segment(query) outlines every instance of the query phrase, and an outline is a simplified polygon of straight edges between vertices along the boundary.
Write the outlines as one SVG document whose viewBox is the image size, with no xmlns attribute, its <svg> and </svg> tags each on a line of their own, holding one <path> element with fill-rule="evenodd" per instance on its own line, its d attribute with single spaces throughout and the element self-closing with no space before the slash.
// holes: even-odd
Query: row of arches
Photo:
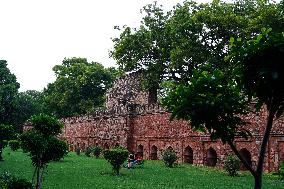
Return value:
<svg viewBox="0 0 284 189">
<path fill-rule="evenodd" d="M 212 167 L 216 166 L 218 160 L 218 156 L 216 150 L 213 148 L 211 147 L 207 150 L 206 155 L 204 160 L 204 164 L 207 166 L 211 166 Z M 194 156 L 193 149 L 189 146 L 187 146 L 184 150 L 184 162 L 186 163 L 193 164 Z M 249 165 L 252 165 L 251 153 L 245 148 L 243 148 L 239 151 L 241 156 L 246 160 Z M 150 150 L 150 159 L 153 160 L 157 160 L 158 158 L 158 150 L 157 146 L 153 145 Z M 138 145 L 137 150 L 137 155 L 143 157 L 143 154 L 144 148 L 142 145 Z M 241 170 L 245 170 L 245 168 L 242 164 L 241 166 Z M 168 148 L 169 149 L 173 149 L 170 145 Z"/>
</svg>

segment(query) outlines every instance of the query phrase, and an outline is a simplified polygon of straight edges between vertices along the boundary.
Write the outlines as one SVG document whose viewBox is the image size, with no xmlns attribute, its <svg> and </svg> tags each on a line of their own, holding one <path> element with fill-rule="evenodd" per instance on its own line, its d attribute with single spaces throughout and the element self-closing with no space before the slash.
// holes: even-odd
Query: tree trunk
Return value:
<svg viewBox="0 0 284 189">
<path fill-rule="evenodd" d="M 273 123 L 273 119 L 275 115 L 276 111 L 273 104 L 273 103 L 272 99 L 271 102 L 269 110 L 268 109 L 269 114 L 267 118 L 267 122 L 265 131 L 261 145 L 260 149 L 258 162 L 257 165 L 255 180 L 255 185 L 254 189 L 261 189 L 262 185 L 262 181 L 263 167 L 265 155 L 266 150 L 268 142 L 269 142 L 269 136 L 272 129 Z"/>
<path fill-rule="evenodd" d="M 255 180 L 254 185 L 254 189 L 261 189 L 262 187 L 262 175 L 256 174 L 254 177 L 254 182 Z"/>
</svg>

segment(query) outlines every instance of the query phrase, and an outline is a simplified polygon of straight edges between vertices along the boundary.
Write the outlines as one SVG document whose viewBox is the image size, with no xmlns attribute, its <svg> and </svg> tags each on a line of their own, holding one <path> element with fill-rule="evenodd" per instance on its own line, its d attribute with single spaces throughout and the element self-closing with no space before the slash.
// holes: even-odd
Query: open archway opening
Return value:
<svg viewBox="0 0 284 189">
<path fill-rule="evenodd" d="M 184 162 L 186 163 L 193 164 L 193 151 L 191 147 L 189 146 L 187 146 L 184 151 Z"/>
<path fill-rule="evenodd" d="M 252 165 L 251 154 L 246 148 L 244 148 L 239 151 L 240 154 L 244 159 L 250 166 Z M 240 169 L 241 170 L 248 170 L 246 168 L 242 163 Z"/>
<path fill-rule="evenodd" d="M 158 150 L 156 146 L 154 144 L 151 148 L 150 159 L 153 160 L 157 160 L 158 159 L 157 156 L 157 152 Z"/>
<path fill-rule="evenodd" d="M 143 150 L 143 145 L 139 144 L 141 145 L 138 145 L 137 149 L 137 153 L 136 156 L 138 156 L 142 158 L 143 158 L 143 152 L 144 148 Z"/>
<path fill-rule="evenodd" d="M 211 147 L 207 150 L 205 166 L 206 164 L 206 166 L 215 167 L 217 163 L 217 154 L 215 150 Z"/>
</svg>

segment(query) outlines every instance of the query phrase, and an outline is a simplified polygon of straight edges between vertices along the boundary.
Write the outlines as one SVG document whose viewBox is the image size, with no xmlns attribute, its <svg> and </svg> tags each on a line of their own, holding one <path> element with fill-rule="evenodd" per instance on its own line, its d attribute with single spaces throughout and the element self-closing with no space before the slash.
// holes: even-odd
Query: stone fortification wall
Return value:
<svg viewBox="0 0 284 189">
<path fill-rule="evenodd" d="M 127 147 L 129 151 L 141 155 L 146 159 L 160 159 L 163 151 L 168 148 L 174 149 L 179 157 L 179 161 L 196 165 L 223 166 L 223 161 L 227 155 L 233 153 L 228 145 L 224 145 L 219 141 L 212 141 L 208 135 L 191 130 L 187 121 L 179 120 L 170 120 L 170 114 L 164 108 L 157 104 L 150 104 L 149 93 L 142 90 L 140 83 L 141 74 L 136 73 L 131 74 L 117 79 L 112 89 L 108 91 L 107 96 L 106 109 L 101 109 L 90 115 L 68 118 L 63 120 L 65 127 L 61 137 L 66 139 L 69 144 L 72 151 L 76 146 L 84 149 L 88 146 L 92 146 L 97 144 L 106 148 L 114 146 L 118 144 Z M 250 130 L 253 136 L 247 140 L 241 139 L 236 139 L 236 144 L 242 155 L 254 166 L 256 164 L 262 137 L 266 123 L 267 112 L 263 109 L 257 114 L 252 113 L 247 115 L 244 119 L 251 123 L 245 127 Z M 284 118 L 275 121 L 266 154 L 264 170 L 268 171 L 276 171 L 279 167 L 280 161 L 284 161 Z"/>
</svg>

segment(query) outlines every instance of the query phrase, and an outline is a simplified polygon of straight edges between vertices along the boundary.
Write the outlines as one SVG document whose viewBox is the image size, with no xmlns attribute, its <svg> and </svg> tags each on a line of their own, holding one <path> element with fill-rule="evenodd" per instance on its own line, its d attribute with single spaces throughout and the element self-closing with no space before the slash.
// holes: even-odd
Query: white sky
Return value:
<svg viewBox="0 0 284 189">
<path fill-rule="evenodd" d="M 12 73 L 16 75 L 18 81 L 21 85 L 20 91 L 31 90 L 42 90 L 48 83 L 53 82 L 55 78 L 52 67 L 61 63 L 64 57 L 79 57 L 86 58 L 90 61 L 100 62 L 105 66 L 115 66 L 115 61 L 109 58 L 109 51 L 113 45 L 111 38 L 119 34 L 112 28 L 116 25 L 122 26 L 125 25 L 132 27 L 138 26 L 141 20 L 140 10 L 144 5 L 154 2 L 151 0 L 0 0 L 0 59 L 8 60 L 8 66 Z M 184 0 L 157 0 L 158 4 L 162 4 L 168 10 L 178 3 L 182 3 Z"/>
</svg>

